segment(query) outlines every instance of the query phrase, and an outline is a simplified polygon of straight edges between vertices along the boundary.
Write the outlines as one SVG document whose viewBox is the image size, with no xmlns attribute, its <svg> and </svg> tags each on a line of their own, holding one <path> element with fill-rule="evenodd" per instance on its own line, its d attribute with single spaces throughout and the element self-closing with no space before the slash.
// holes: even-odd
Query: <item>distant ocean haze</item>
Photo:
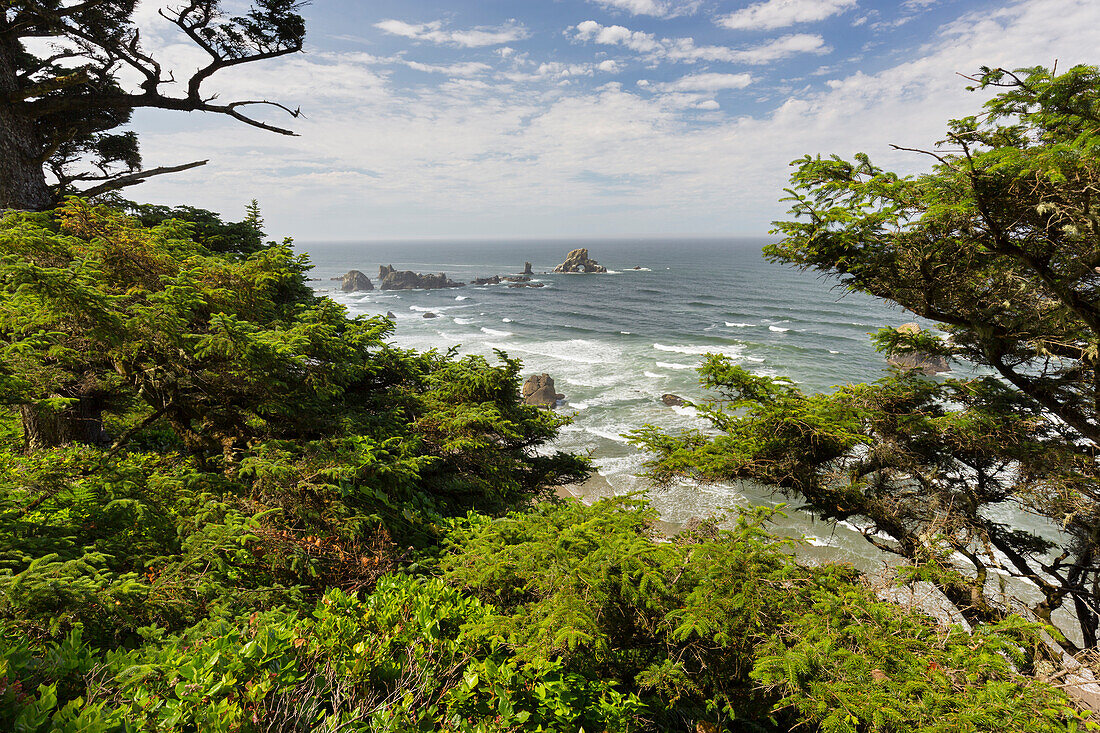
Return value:
<svg viewBox="0 0 1100 733">
<path fill-rule="evenodd" d="M 837 289 L 835 281 L 764 261 L 760 249 L 770 240 L 756 239 L 700 240 L 320 243 L 297 245 L 312 258 L 315 290 L 347 306 L 352 315 L 396 315 L 395 345 L 419 349 L 460 347 L 460 352 L 492 357 L 495 348 L 523 360 L 525 374 L 548 372 L 567 400 L 556 409 L 575 416 L 553 448 L 591 454 L 599 474 L 584 490 L 588 498 L 649 488 L 638 476 L 645 456 L 624 441 L 621 434 L 650 423 L 666 429 L 707 428 L 692 408 L 665 406 L 660 397 L 671 392 L 694 402 L 713 397 L 700 387 L 695 369 L 705 353 L 723 353 L 753 373 L 791 377 L 803 390 L 826 391 L 843 384 L 875 380 L 884 375 L 885 359 L 872 348 L 868 333 L 912 320 L 912 315 L 869 297 Z M 337 276 L 358 268 L 376 282 L 380 264 L 426 273 L 444 272 L 453 280 L 469 282 L 475 278 L 520 273 L 528 260 L 543 288 L 509 288 L 506 284 L 442 290 L 341 292 Z M 699 487 L 687 482 L 650 493 L 652 501 L 671 524 L 742 504 L 773 504 L 783 500 L 765 487 L 742 484 Z M 822 559 L 880 558 L 852 528 L 829 529 L 794 510 L 784 528 L 791 533 L 811 535 Z M 552 274 L 569 250 L 588 247 L 590 256 L 609 269 L 608 274 Z"/>
</svg>

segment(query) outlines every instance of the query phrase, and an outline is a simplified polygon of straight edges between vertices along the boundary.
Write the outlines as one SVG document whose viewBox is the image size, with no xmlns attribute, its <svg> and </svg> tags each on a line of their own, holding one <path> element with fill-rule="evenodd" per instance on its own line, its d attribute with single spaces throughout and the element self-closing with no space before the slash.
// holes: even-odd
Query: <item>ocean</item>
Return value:
<svg viewBox="0 0 1100 733">
<path fill-rule="evenodd" d="M 395 345 L 419 349 L 459 347 L 459 353 L 491 356 L 498 349 L 523 360 L 525 374 L 548 373 L 566 399 L 555 409 L 574 418 L 552 447 L 590 455 L 599 474 L 575 492 L 588 501 L 611 494 L 644 491 L 672 530 L 692 516 L 704 517 L 740 506 L 790 504 L 776 528 L 782 533 L 807 538 L 802 552 L 824 561 L 847 561 L 863 567 L 881 566 L 883 558 L 852 526 L 819 521 L 767 487 L 743 482 L 703 486 L 686 481 L 658 490 L 639 477 L 645 457 L 621 436 L 648 423 L 670 430 L 708 427 L 691 408 L 665 406 L 660 396 L 672 393 L 696 402 L 715 396 L 700 388 L 695 368 L 704 353 L 723 353 L 754 373 L 788 377 L 806 391 L 829 391 L 842 384 L 876 380 L 885 374 L 886 360 L 870 345 L 869 332 L 916 319 L 911 314 L 868 296 L 839 289 L 835 280 L 765 261 L 761 254 L 766 238 L 716 240 L 602 240 L 584 241 L 312 243 L 296 246 L 311 257 L 315 291 L 345 305 L 352 315 L 395 314 Z M 342 293 L 335 278 L 352 269 L 362 270 L 376 284 L 380 264 L 426 273 L 444 273 L 455 281 L 520 273 L 528 260 L 542 288 L 509 288 L 506 284 L 438 290 Z M 552 274 L 569 250 L 582 247 L 610 271 L 606 274 Z"/>
</svg>

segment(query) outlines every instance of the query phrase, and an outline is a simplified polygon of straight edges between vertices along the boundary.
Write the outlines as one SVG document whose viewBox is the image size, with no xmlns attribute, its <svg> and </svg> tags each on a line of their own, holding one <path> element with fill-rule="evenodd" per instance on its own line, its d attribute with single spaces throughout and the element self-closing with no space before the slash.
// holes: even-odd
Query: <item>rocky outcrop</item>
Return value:
<svg viewBox="0 0 1100 733">
<path fill-rule="evenodd" d="M 544 374 L 530 376 L 522 386 L 522 397 L 525 405 L 553 407 L 560 400 L 565 399 L 565 395 L 556 393 L 554 382 L 550 375 Z"/>
<path fill-rule="evenodd" d="M 950 371 L 950 365 L 945 356 L 916 352 L 894 354 L 888 357 L 888 363 L 899 368 L 919 371 L 924 374 L 929 376 Z M 900 333 L 919 334 L 922 330 L 916 322 L 905 324 L 897 328 Z"/>
<path fill-rule="evenodd" d="M 437 317 L 439 316 L 435 313 L 431 312 L 425 312 L 422 317 L 426 319 L 438 318 Z"/>
<path fill-rule="evenodd" d="M 379 272 L 380 290 L 431 289 L 462 287 L 465 283 L 455 282 L 448 279 L 444 273 L 434 274 L 421 274 L 410 271 L 397 271 L 391 266 L 381 266 Z"/>
<path fill-rule="evenodd" d="M 515 282 L 508 285 L 509 288 L 540 288 L 545 287 L 545 283 L 539 282 L 522 281 L 520 282 Z"/>
<path fill-rule="evenodd" d="M 524 270 L 521 274 L 529 276 L 533 275 L 532 266 L 530 262 L 525 262 Z"/>
<path fill-rule="evenodd" d="M 713 519 L 703 519 L 693 515 L 684 524 L 676 538 L 677 544 L 695 544 L 716 539 L 719 533 L 717 522 Z"/>
<path fill-rule="evenodd" d="M 500 275 L 495 275 L 488 278 L 476 278 L 469 284 L 476 286 L 492 285 L 499 284 L 503 281 Z"/>
<path fill-rule="evenodd" d="M 661 396 L 661 401 L 666 405 L 672 407 L 679 406 L 683 406 L 686 404 L 684 399 L 674 394 L 665 394 Z"/>
<path fill-rule="evenodd" d="M 396 315 L 391 311 L 387 311 L 386 316 L 387 318 L 392 320 L 396 319 Z"/>
<path fill-rule="evenodd" d="M 341 289 L 345 292 L 366 291 L 372 291 L 376 288 L 365 274 L 357 270 L 351 270 L 342 277 Z"/>
<path fill-rule="evenodd" d="M 554 272 L 559 273 L 606 273 L 607 269 L 594 260 L 590 259 L 586 248 L 571 250 L 568 254 L 565 262 L 555 268 Z"/>
</svg>

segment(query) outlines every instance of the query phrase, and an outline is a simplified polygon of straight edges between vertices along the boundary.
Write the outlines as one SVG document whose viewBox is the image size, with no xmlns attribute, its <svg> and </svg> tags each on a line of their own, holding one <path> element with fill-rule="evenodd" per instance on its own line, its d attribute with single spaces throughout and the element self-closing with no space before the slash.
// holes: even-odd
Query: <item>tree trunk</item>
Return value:
<svg viewBox="0 0 1100 733">
<path fill-rule="evenodd" d="M 54 198 L 46 182 L 41 159 L 41 147 L 36 134 L 34 120 L 20 110 L 18 100 L 13 100 L 20 88 L 17 72 L 16 59 L 21 46 L 16 39 L 0 37 L 0 209 L 46 210 L 54 204 Z"/>
<path fill-rule="evenodd" d="M 98 397 L 81 397 L 78 402 L 63 410 L 57 411 L 44 406 L 30 405 L 23 405 L 19 407 L 23 428 L 25 450 L 30 451 L 41 450 L 78 443 L 93 445 L 103 445 L 107 442 L 102 423 L 102 399 Z"/>
</svg>

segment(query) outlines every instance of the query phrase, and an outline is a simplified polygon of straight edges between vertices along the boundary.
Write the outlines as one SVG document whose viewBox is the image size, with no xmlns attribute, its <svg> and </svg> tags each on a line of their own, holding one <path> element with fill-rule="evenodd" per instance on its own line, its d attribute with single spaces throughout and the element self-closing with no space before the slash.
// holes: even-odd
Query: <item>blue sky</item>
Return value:
<svg viewBox="0 0 1100 733">
<path fill-rule="evenodd" d="M 947 118 L 975 112 L 984 97 L 967 93 L 957 72 L 974 72 L 978 66 L 1095 63 L 1100 39 L 1100 3 L 1095 0 L 900 0 L 538 0 L 525 2 L 317 0 L 305 9 L 309 31 L 306 54 L 233 69 L 210 86 L 222 99 L 267 97 L 302 109 L 306 119 L 285 120 L 300 137 L 281 137 L 215 117 L 145 110 L 134 117 L 148 167 L 210 157 L 209 166 L 147 183 L 133 196 L 165 203 L 187 202 L 237 216 L 250 197 L 260 199 L 271 232 L 307 241 L 328 239 L 588 237 L 763 234 L 785 211 L 780 199 L 791 160 L 805 153 L 866 151 L 882 164 L 907 171 L 921 170 L 926 161 L 890 149 L 890 143 L 921 147 L 938 139 Z M 159 3 L 145 1 L 138 12 L 146 41 L 183 79 L 202 59 L 154 13 Z"/>
</svg>

